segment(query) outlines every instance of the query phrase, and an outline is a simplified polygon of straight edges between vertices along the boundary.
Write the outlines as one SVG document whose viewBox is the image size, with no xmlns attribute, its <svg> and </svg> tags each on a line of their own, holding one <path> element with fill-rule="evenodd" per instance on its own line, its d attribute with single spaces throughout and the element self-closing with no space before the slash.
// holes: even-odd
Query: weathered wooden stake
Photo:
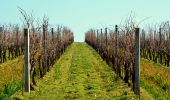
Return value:
<svg viewBox="0 0 170 100">
<path fill-rule="evenodd" d="M 97 29 L 96 33 L 97 31 L 97 47 L 99 43 L 99 38 L 98 40 L 99 36 L 99 30 Z"/>
<path fill-rule="evenodd" d="M 118 45 L 118 27 L 119 26 L 115 25 L 115 55 L 117 58 Z"/>
<path fill-rule="evenodd" d="M 140 97 L 140 41 L 139 28 L 135 28 L 135 85 L 133 86 L 135 86 L 134 90 L 135 94 L 139 95 Z"/>
<path fill-rule="evenodd" d="M 29 29 L 24 29 L 24 49 L 25 47 L 24 54 L 24 78 L 25 92 L 30 92 L 30 61 L 29 46 Z"/>
<path fill-rule="evenodd" d="M 158 45 L 161 45 L 162 41 L 162 39 L 161 28 L 159 28 L 159 34 L 160 44 Z"/>
<path fill-rule="evenodd" d="M 100 46 L 101 49 L 103 45 L 102 46 L 103 42 L 102 39 L 103 41 L 103 33 L 101 28 L 101 33 L 100 44 L 101 48 Z"/>
<path fill-rule="evenodd" d="M 105 41 L 106 47 L 108 45 L 107 34 L 107 28 L 105 28 Z"/>
<path fill-rule="evenodd" d="M 47 68 L 47 60 L 46 47 L 46 38 L 47 32 L 46 34 L 47 28 L 47 26 L 45 25 L 43 25 L 43 41 L 44 55 L 44 60 L 43 58 L 44 62 L 44 76 L 46 74 Z"/>
<path fill-rule="evenodd" d="M 54 28 L 51 29 L 52 37 L 52 41 L 54 44 Z"/>
<path fill-rule="evenodd" d="M 113 66 L 115 66 L 114 69 L 115 69 L 117 74 L 120 74 L 117 72 L 119 72 L 118 68 L 119 69 L 117 65 L 118 57 L 117 59 L 118 47 L 118 27 L 119 26 L 115 25 L 115 50 L 114 54 L 115 58 L 114 56 L 114 61 L 115 61 Z"/>
<path fill-rule="evenodd" d="M 16 51 L 17 49 L 16 55 L 19 56 L 19 48 L 18 39 L 19 41 L 18 37 L 19 31 L 19 27 L 16 27 Z"/>
</svg>

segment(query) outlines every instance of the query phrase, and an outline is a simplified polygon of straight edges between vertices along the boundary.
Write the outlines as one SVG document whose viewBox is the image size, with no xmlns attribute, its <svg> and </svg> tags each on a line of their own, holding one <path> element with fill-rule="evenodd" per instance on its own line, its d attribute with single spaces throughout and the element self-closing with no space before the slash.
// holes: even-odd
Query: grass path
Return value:
<svg viewBox="0 0 170 100">
<path fill-rule="evenodd" d="M 86 99 L 93 100 L 136 100 L 137 98 L 131 90 L 124 82 L 120 80 L 112 70 L 91 47 L 84 43 L 73 43 L 72 45 L 68 47 L 66 51 L 57 62 L 46 76 L 45 76 L 43 80 L 39 80 L 35 91 L 33 91 L 29 94 L 25 92 L 23 96 L 22 94 L 21 96 L 22 92 L 18 92 L 14 95 L 10 98 L 12 99 L 16 99 L 14 98 L 21 99 L 42 100 L 48 100 L 46 99 L 55 100 L 68 100 L 72 99 L 81 100 L 88 100 Z M 142 91 L 142 99 L 147 100 L 152 100 L 152 97 L 149 95 L 143 90 Z"/>
</svg>

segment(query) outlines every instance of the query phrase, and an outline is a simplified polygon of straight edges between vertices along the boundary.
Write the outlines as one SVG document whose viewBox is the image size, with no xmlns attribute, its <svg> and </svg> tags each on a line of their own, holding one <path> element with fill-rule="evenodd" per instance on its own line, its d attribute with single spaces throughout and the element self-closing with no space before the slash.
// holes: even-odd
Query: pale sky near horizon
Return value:
<svg viewBox="0 0 170 100">
<path fill-rule="evenodd" d="M 120 23 L 122 19 L 126 19 L 128 15 L 129 15 L 131 11 L 135 13 L 137 20 L 138 21 L 139 21 L 147 17 L 151 17 L 141 24 L 141 26 L 150 23 L 159 23 L 162 21 L 170 20 L 170 0 L 1 0 L 0 7 L 0 24 L 6 24 L 10 23 L 17 24 L 22 24 L 20 18 L 22 17 L 18 10 L 17 6 L 21 7 L 29 13 L 33 12 L 34 16 L 42 19 L 43 16 L 46 15 L 49 17 L 50 24 L 54 25 L 61 24 L 65 26 L 67 26 L 74 32 L 75 40 L 76 41 L 84 41 L 84 34 L 88 29 L 93 28 L 100 28 L 112 25 L 118 24 Z"/>
</svg>

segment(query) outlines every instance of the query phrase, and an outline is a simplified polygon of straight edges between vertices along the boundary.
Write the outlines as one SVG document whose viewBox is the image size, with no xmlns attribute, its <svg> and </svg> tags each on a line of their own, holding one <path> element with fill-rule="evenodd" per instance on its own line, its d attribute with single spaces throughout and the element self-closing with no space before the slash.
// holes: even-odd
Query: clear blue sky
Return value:
<svg viewBox="0 0 170 100">
<path fill-rule="evenodd" d="M 132 11 L 136 14 L 137 20 L 140 20 L 147 17 L 152 17 L 141 24 L 152 23 L 156 23 L 162 21 L 170 20 L 170 0 L 1 0 L 0 7 L 0 24 L 9 23 L 21 23 L 21 15 L 16 7 L 19 6 L 29 12 L 33 11 L 35 16 L 38 17 L 42 18 L 45 13 L 46 16 L 47 14 L 50 19 L 50 23 L 54 25 L 61 24 L 67 26 L 73 30 L 75 38 L 75 41 L 84 41 L 84 32 L 88 30 L 90 28 L 100 28 L 105 26 L 118 24 L 122 21 L 121 20 L 126 18 L 128 14 Z"/>
</svg>

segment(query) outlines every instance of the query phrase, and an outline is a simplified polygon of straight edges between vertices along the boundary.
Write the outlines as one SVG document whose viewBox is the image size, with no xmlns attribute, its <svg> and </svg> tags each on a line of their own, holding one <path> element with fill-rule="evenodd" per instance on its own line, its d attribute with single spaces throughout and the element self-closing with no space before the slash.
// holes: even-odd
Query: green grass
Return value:
<svg viewBox="0 0 170 100">
<path fill-rule="evenodd" d="M 23 69 L 23 56 L 21 56 L 13 60 L 8 61 L 4 63 L 0 64 L 0 76 L 4 76 L 2 77 L 0 77 L 0 87 L 4 85 L 8 82 L 16 78 L 21 78 L 22 77 Z"/>
<path fill-rule="evenodd" d="M 68 47 L 66 51 L 57 62 L 53 67 L 42 80 L 37 81 L 37 86 L 35 91 L 31 91 L 31 93 L 26 93 L 25 92 L 23 96 L 21 90 L 11 97 L 11 99 L 23 99 L 40 100 L 45 99 L 56 100 L 68 100 L 72 99 L 85 100 L 89 99 L 90 100 L 135 100 L 138 98 L 137 97 L 131 90 L 123 81 L 119 79 L 113 71 L 101 58 L 97 53 L 96 51 L 86 44 L 84 43 L 73 43 L 72 45 Z M 142 96 L 142 98 L 145 98 L 145 96 Z M 148 98 L 152 98 L 149 95 Z"/>
<path fill-rule="evenodd" d="M 17 91 L 20 89 L 21 89 L 22 84 L 22 80 L 18 79 L 13 79 L 15 80 L 12 80 L 7 83 L 2 87 L 1 86 L 0 93 L 0 100 L 3 100 L 8 98 L 12 95 Z"/>
<path fill-rule="evenodd" d="M 23 71 L 23 56 L 21 56 L 13 60 L 10 60 L 4 63 L 0 64 L 0 77 L 1 75 L 0 80 L 0 100 L 6 99 L 13 94 L 18 90 L 20 89 L 22 85 L 21 83 Z"/>
<path fill-rule="evenodd" d="M 152 94 L 153 97 L 158 100 L 170 100 L 170 72 L 169 68 L 159 65 L 161 64 L 156 64 L 151 61 L 145 60 L 147 59 L 142 59 L 141 64 L 141 86 L 145 89 L 151 94 Z"/>
</svg>

